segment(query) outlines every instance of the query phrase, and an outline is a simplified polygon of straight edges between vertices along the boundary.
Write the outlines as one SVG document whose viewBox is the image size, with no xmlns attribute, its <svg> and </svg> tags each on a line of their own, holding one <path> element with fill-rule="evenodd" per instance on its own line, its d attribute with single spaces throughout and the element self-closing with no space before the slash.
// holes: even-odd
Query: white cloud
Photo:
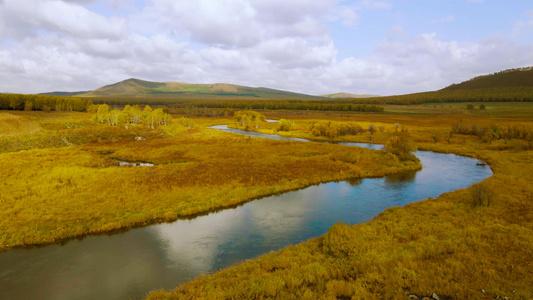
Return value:
<svg viewBox="0 0 533 300">
<path fill-rule="evenodd" d="M 19 92 L 41 92 L 55 90 L 87 90 L 132 77 L 157 81 L 178 81 L 194 83 L 208 83 L 221 82 L 254 86 L 262 86 L 312 94 L 322 94 L 342 91 L 385 95 L 433 90 L 482 74 L 509 68 L 530 65 L 533 60 L 533 46 L 514 43 L 505 36 L 490 36 L 478 41 L 462 42 L 443 40 L 436 33 L 425 33 L 412 36 L 401 26 L 390 26 L 372 54 L 366 56 L 337 58 L 338 49 L 328 26 L 332 23 L 343 23 L 355 37 L 360 29 L 360 16 L 371 10 L 392 8 L 392 3 L 382 1 L 296 0 L 229 0 L 225 1 L 203 0 L 193 1 L 147 0 L 147 6 L 128 15 L 113 18 L 88 9 L 95 6 L 120 7 L 129 13 L 128 4 L 121 0 L 106 2 L 99 0 L 62 1 L 56 0 L 2 0 L 0 7 L 0 91 Z M 517 34 L 524 34 L 533 28 L 533 17 L 527 15 L 516 28 Z M 453 21 L 453 14 L 436 21 Z"/>
<path fill-rule="evenodd" d="M 353 6 L 340 6 L 339 9 L 338 15 L 339 15 L 342 21 L 343 25 L 348 26 L 352 26 L 356 25 L 359 19 L 359 15 L 357 12 L 357 7 Z"/>
<path fill-rule="evenodd" d="M 0 10 L 1 33 L 16 39 L 22 39 L 31 36 L 38 36 L 43 35 L 43 32 L 63 34 L 67 36 L 82 38 L 115 38 L 119 37 L 125 33 L 125 24 L 124 20 L 117 18 L 107 18 L 93 12 L 79 5 L 60 1 L 49 1 L 39 0 L 35 1 L 23 0 L 5 0 Z"/>
</svg>

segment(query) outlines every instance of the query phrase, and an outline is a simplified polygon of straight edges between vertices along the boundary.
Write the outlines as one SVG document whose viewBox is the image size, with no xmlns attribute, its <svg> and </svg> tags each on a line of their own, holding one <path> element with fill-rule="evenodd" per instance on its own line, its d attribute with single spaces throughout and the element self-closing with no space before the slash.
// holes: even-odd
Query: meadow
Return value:
<svg viewBox="0 0 533 300">
<path fill-rule="evenodd" d="M 531 134 L 508 138 L 503 132 L 490 141 L 473 134 L 452 133 L 457 123 L 466 128 L 518 128 L 527 134 L 533 126 L 533 108 L 529 103 L 512 104 L 486 103 L 486 109 L 473 112 L 455 103 L 454 113 L 449 113 L 450 107 L 437 105 L 402 106 L 402 112 L 389 111 L 383 114 L 357 114 L 277 111 L 265 114 L 268 118 L 289 119 L 293 124 L 289 131 L 281 131 L 278 124 L 261 122 L 256 131 L 322 140 L 384 143 L 399 131 L 407 132 L 418 145 L 418 149 L 475 157 L 489 163 L 495 175 L 466 189 L 458 190 L 402 207 L 393 207 L 378 215 L 371 222 L 355 225 L 338 224 L 333 226 L 324 236 L 262 256 L 208 276 L 204 276 L 169 291 L 154 291 L 147 298 L 152 299 L 408 299 L 411 294 L 420 298 L 436 294 L 442 299 L 533 299 L 533 162 Z M 356 123 L 362 128 L 374 127 L 375 131 L 333 137 L 313 135 L 312 128 L 319 122 Z"/>
<path fill-rule="evenodd" d="M 358 177 L 372 177 L 420 167 L 416 162 L 383 152 L 336 145 L 267 140 L 240 136 L 209 129 L 211 125 L 224 124 L 272 134 L 328 141 L 390 143 L 392 137 L 402 136 L 415 143 L 419 149 L 475 157 L 489 163 L 495 175 L 468 188 L 444 194 L 437 198 L 388 209 L 367 223 L 356 225 L 336 224 L 325 235 L 260 257 L 210 275 L 201 277 L 170 291 L 153 291 L 148 299 L 341 299 L 406 298 L 410 295 L 429 296 L 433 293 L 447 299 L 531 299 L 533 295 L 533 160 L 532 150 L 533 106 L 529 103 L 473 103 L 475 109 L 466 109 L 467 103 L 448 103 L 413 105 L 385 105 L 385 112 L 378 113 L 260 110 L 268 118 L 286 120 L 279 123 L 265 123 L 261 117 L 249 118 L 250 124 L 230 117 L 174 118 L 169 126 L 150 127 L 142 126 L 111 126 L 94 122 L 94 114 L 75 112 L 0 111 L 0 159 L 2 190 L 0 197 L 0 250 L 23 246 L 43 244 L 96 233 L 173 220 L 235 205 L 260 197 L 323 182 Z M 124 168 L 118 166 L 118 161 L 153 163 L 153 167 Z"/>
<path fill-rule="evenodd" d="M 212 125 L 234 122 L 232 118 L 216 118 L 188 119 L 175 117 L 167 127 L 162 125 L 152 128 L 153 123 L 124 126 L 109 126 L 107 122 L 100 123 L 93 113 L 74 112 L 4 111 L 0 113 L 3 131 L 0 137 L 0 179 L 2 190 L 0 197 L 0 250 L 23 246 L 45 244 L 70 238 L 159 222 L 170 221 L 240 204 L 255 198 L 301 188 L 317 183 L 359 177 L 375 177 L 406 170 L 421 168 L 418 162 L 400 161 L 393 155 L 378 151 L 326 144 L 312 145 L 308 143 L 267 140 L 240 136 L 207 128 Z M 119 161 L 152 163 L 154 167 L 119 167 Z M 5 124 L 16 124 L 10 133 Z"/>
</svg>

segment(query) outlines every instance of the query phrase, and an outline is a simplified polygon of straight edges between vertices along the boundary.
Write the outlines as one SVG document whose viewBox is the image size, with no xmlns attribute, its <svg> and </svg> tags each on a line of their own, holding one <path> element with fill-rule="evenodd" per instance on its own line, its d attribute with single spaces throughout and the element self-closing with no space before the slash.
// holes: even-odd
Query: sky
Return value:
<svg viewBox="0 0 533 300">
<path fill-rule="evenodd" d="M 130 78 L 164 82 L 209 83 L 226 83 L 256 87 L 266 87 L 316 95 L 341 92 L 358 94 L 391 95 L 437 90 L 473 77 L 512 68 L 533 66 L 533 1 L 526 0 L 350 0 L 106 0 L 0 0 L 0 92 L 29 93 L 90 90 Z"/>
</svg>

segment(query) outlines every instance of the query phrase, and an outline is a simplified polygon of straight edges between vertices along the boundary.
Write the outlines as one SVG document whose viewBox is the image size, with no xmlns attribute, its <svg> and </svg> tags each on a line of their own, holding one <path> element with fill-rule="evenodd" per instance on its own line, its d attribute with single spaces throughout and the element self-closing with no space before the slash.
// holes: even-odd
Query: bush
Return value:
<svg viewBox="0 0 533 300">
<path fill-rule="evenodd" d="M 280 119 L 278 123 L 278 127 L 277 130 L 280 131 L 289 131 L 293 124 L 294 123 L 290 121 L 285 119 Z"/>
<path fill-rule="evenodd" d="M 339 136 L 350 135 L 355 135 L 359 133 L 364 133 L 362 132 L 366 131 L 357 124 L 353 122 L 339 122 L 323 121 L 319 121 L 321 122 L 316 122 L 312 124 L 310 129 L 312 134 L 315 136 L 325 136 L 331 138 L 335 138 Z"/>
<path fill-rule="evenodd" d="M 493 193 L 491 189 L 487 185 L 480 183 L 478 183 L 473 185 L 470 189 L 472 198 L 472 203 L 473 207 L 488 206 L 489 206 L 493 199 Z"/>
<path fill-rule="evenodd" d="M 402 161 L 420 161 L 410 152 L 418 150 L 416 144 L 409 138 L 408 134 L 402 133 L 404 134 L 397 134 L 389 138 L 386 142 L 382 150 L 387 153 L 391 153 L 395 155 Z"/>
</svg>

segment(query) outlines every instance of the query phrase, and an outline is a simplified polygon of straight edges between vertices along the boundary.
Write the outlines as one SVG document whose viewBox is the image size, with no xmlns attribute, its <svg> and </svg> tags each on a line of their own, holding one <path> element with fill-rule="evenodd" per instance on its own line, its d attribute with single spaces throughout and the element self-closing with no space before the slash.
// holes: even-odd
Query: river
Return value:
<svg viewBox="0 0 533 300">
<path fill-rule="evenodd" d="M 243 261 L 326 233 L 329 227 L 339 221 L 351 224 L 365 222 L 389 207 L 399 206 L 437 196 L 443 193 L 467 187 L 492 175 L 490 167 L 476 165 L 481 161 L 461 156 L 423 151 L 418 151 L 414 153 L 423 163 L 423 170 L 402 173 L 374 179 L 356 179 L 340 182 L 331 182 L 252 201 L 232 209 L 228 209 L 191 219 L 153 225 L 129 230 L 119 234 L 90 236 L 82 239 L 73 239 L 61 244 L 15 249 L 0 253 L 0 299 L 138 299 L 157 289 L 169 289 L 195 278 L 202 274 L 209 274 Z M 214 125 L 215 129 L 253 136 L 300 141 L 306 140 L 267 135 L 251 131 L 242 131 Z M 380 145 L 346 143 L 346 145 L 378 149 Z"/>
</svg>

